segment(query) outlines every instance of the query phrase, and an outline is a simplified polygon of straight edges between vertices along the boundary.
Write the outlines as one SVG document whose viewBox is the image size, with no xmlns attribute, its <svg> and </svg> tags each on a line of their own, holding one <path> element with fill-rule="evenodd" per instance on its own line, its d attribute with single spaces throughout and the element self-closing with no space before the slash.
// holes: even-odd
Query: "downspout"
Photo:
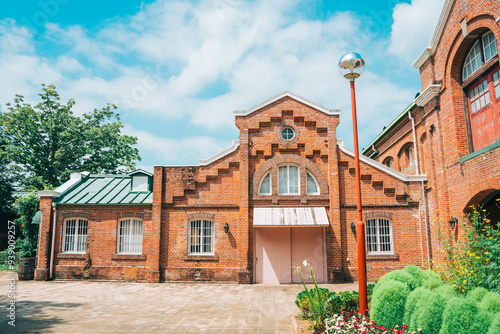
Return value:
<svg viewBox="0 0 500 334">
<path fill-rule="evenodd" d="M 53 271 L 54 255 L 55 241 L 56 221 L 56 215 L 57 211 L 55 207 L 55 203 L 52 204 L 54 205 L 53 212 L 53 217 L 52 236 L 51 248 L 50 265 L 50 276 L 49 276 L 52 280 L 53 276 Z"/>
<path fill-rule="evenodd" d="M 423 206 L 424 212 L 424 217 L 426 241 L 427 247 L 426 246 L 428 267 L 431 268 L 430 257 L 429 233 L 428 223 L 427 210 L 427 203 L 426 198 L 424 181 L 421 181 L 422 197 Z M 414 147 L 415 164 L 416 168 L 416 175 L 419 175 L 419 164 L 418 160 L 417 141 L 416 134 L 415 123 L 414 119 L 411 114 L 411 110 L 408 111 L 408 116 L 412 123 L 412 132 Z"/>
<path fill-rule="evenodd" d="M 375 157 L 375 156 L 379 154 L 379 151 L 375 149 L 375 147 L 373 144 L 372 147 L 373 153 L 368 157 L 372 159 Z"/>
</svg>

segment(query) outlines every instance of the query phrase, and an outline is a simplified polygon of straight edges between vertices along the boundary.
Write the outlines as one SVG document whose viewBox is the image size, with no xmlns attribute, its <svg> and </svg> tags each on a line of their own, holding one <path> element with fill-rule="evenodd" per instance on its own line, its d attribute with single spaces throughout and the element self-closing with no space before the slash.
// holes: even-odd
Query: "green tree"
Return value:
<svg viewBox="0 0 500 334">
<path fill-rule="evenodd" d="M 4 154 L 19 170 L 23 177 L 22 183 L 26 187 L 34 189 L 52 188 L 56 187 L 68 179 L 71 172 L 84 171 L 95 173 L 112 173 L 120 169 L 131 169 L 135 167 L 135 161 L 140 159 L 138 149 L 133 147 L 137 142 L 137 138 L 120 134 L 123 127 L 118 114 L 114 112 L 116 106 L 109 104 L 101 109 L 95 109 L 89 114 L 84 114 L 80 117 L 73 115 L 72 108 L 75 102 L 72 98 L 65 104 L 61 104 L 59 96 L 54 85 L 42 85 L 41 102 L 33 107 L 24 101 L 23 95 L 16 95 L 13 105 L 7 103 L 8 111 L 0 114 L 0 125 L 6 141 L 6 148 Z"/>
<path fill-rule="evenodd" d="M 15 201 L 14 208 L 18 217 L 13 221 L 19 228 L 22 234 L 22 237 L 18 237 L 16 241 L 16 247 L 21 252 L 20 257 L 33 257 L 36 255 L 36 251 L 38 234 L 38 225 L 32 224 L 32 220 L 39 207 L 39 198 L 35 192 L 30 193 L 30 194 L 20 197 Z"/>
</svg>

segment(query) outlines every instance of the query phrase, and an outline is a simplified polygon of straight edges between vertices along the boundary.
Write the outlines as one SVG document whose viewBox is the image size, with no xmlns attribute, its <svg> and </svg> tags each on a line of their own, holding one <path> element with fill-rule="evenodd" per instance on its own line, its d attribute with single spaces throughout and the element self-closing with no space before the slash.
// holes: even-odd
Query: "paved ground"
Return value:
<svg viewBox="0 0 500 334">
<path fill-rule="evenodd" d="M 7 308 L 10 300 L 8 293 L 10 284 L 6 272 L 0 272 L 0 333 L 188 333 L 295 333 L 293 317 L 299 311 L 294 302 L 296 294 L 302 290 L 301 285 L 258 285 L 163 283 L 154 284 L 109 282 L 69 281 L 38 282 L 32 281 L 16 281 L 16 329 L 8 325 Z M 356 284 L 338 284 L 334 285 L 320 285 L 336 291 L 357 289 Z"/>
</svg>

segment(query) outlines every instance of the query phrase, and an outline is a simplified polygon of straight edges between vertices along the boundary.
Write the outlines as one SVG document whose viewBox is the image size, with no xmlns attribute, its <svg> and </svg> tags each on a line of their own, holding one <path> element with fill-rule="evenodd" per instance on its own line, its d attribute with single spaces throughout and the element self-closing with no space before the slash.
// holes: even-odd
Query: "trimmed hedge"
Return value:
<svg viewBox="0 0 500 334">
<path fill-rule="evenodd" d="M 467 298 L 468 298 L 475 301 L 476 302 L 481 302 L 481 301 L 483 298 L 488 292 L 488 290 L 483 287 L 476 287 L 467 294 Z"/>
<path fill-rule="evenodd" d="M 419 287 L 410 293 L 406 301 L 404 315 L 402 324 L 407 324 L 410 330 L 414 330 L 411 324 L 415 322 L 416 314 L 417 316 L 417 311 L 422 305 L 422 301 L 424 301 L 428 298 L 430 294 L 430 290 L 423 287 Z"/>
<path fill-rule="evenodd" d="M 374 290 L 371 305 L 370 316 L 378 325 L 382 325 L 386 328 L 394 328 L 396 324 L 401 324 L 404 317 L 406 300 L 411 291 L 408 284 L 399 281 L 388 279 L 380 280 Z M 406 273 L 406 275 L 411 276 L 410 274 Z M 404 275 L 397 277 L 405 277 Z"/>
<path fill-rule="evenodd" d="M 470 330 L 475 317 L 478 312 L 478 309 L 475 303 L 469 299 L 458 297 L 454 297 L 447 302 L 443 315 L 443 319 L 440 334 L 471 334 Z"/>
<path fill-rule="evenodd" d="M 454 296 L 453 287 L 449 286 L 442 286 L 438 288 L 430 291 L 425 303 L 419 310 L 415 317 L 413 324 L 414 328 L 418 329 L 418 328 L 422 329 L 422 332 L 426 334 L 438 334 L 441 328 L 443 312 L 445 308 L 446 302 Z"/>
<path fill-rule="evenodd" d="M 487 292 L 482 299 L 478 306 L 481 310 L 483 310 L 496 313 L 500 312 L 500 294 L 493 292 Z"/>
</svg>

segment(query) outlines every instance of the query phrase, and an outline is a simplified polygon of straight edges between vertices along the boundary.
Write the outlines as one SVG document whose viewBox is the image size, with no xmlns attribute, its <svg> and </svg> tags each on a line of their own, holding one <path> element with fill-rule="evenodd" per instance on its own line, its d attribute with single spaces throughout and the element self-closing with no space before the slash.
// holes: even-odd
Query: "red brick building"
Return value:
<svg viewBox="0 0 500 334">
<path fill-rule="evenodd" d="M 41 222 L 36 279 L 81 278 L 153 282 L 166 281 L 223 281 L 247 283 L 298 282 L 293 266 L 306 260 L 312 264 L 319 282 L 338 282 L 357 278 L 356 236 L 350 226 L 356 219 L 355 179 L 353 154 L 336 135 L 340 112 L 326 108 L 291 93 L 285 92 L 247 110 L 233 112 L 241 136 L 229 148 L 195 166 L 176 167 L 154 166 L 154 176 L 140 170 L 127 175 L 89 175 L 81 172 L 55 191 L 41 191 Z M 471 205 L 482 204 L 497 221 L 499 214 L 494 203 L 500 192 L 500 96 L 498 52 L 500 3 L 496 1 L 447 0 L 430 44 L 414 64 L 421 72 L 422 92 L 363 152 L 361 159 L 361 175 L 364 219 L 367 225 L 367 246 L 368 280 L 374 280 L 387 272 L 413 263 L 427 268 L 430 259 L 439 260 L 441 248 L 437 236 L 439 227 L 456 237 L 460 234 L 460 226 L 452 231 L 447 222 L 451 216 L 460 217 Z"/>
<path fill-rule="evenodd" d="M 431 257 L 439 261 L 442 249 L 438 236 L 439 226 L 456 240 L 461 232 L 460 225 L 452 231 L 448 222 L 452 216 L 460 219 L 470 211 L 470 205 L 479 205 L 486 210 L 491 221 L 496 224 L 500 219 L 500 213 L 496 204 L 500 194 L 500 73 L 498 53 L 500 36 L 500 2 L 492 0 L 486 1 L 447 0 L 429 46 L 422 53 L 413 65 L 420 70 L 422 93 L 362 152 L 382 163 L 406 174 L 426 174 L 429 180 L 425 186 L 426 202 L 426 212 L 429 228 Z"/>
<path fill-rule="evenodd" d="M 240 137 L 232 146 L 194 166 L 179 167 L 155 166 L 153 176 L 143 171 L 136 171 L 128 175 L 90 175 L 86 173 L 75 174 L 70 181 L 54 191 L 40 192 L 42 216 L 36 279 L 61 278 L 82 278 L 155 282 L 162 281 L 214 281 L 278 283 L 300 282 L 293 266 L 306 260 L 313 265 L 316 276 L 320 282 L 339 282 L 356 278 L 356 240 L 350 224 L 356 220 L 355 182 L 353 153 L 336 135 L 340 111 L 327 109 L 287 91 L 247 110 L 234 112 Z M 361 164 L 364 215 L 367 223 L 369 279 L 375 279 L 385 272 L 412 264 L 424 265 L 427 259 L 421 182 L 426 182 L 426 175 L 406 175 L 363 156 Z"/>
</svg>

